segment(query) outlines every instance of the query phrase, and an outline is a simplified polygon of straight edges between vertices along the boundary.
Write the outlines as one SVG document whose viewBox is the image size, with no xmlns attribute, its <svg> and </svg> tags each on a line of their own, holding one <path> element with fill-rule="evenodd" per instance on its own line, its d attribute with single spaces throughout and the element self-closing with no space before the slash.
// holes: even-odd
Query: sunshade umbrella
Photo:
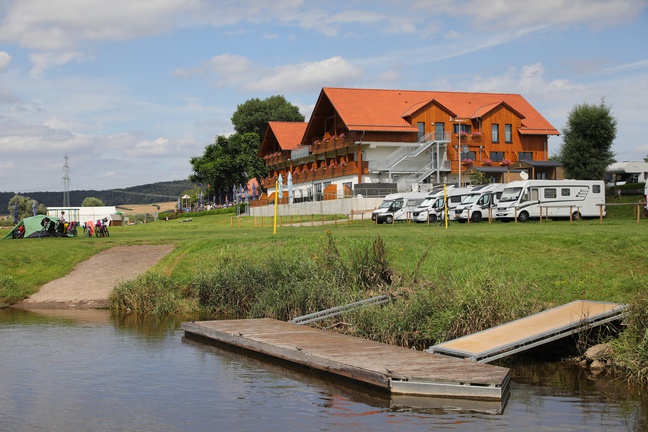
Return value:
<svg viewBox="0 0 648 432">
<path fill-rule="evenodd" d="M 36 200 L 33 200 L 32 211 L 33 209 L 33 216 L 36 216 L 37 212 L 37 205 Z"/>
<path fill-rule="evenodd" d="M 283 178 L 281 172 L 278 177 L 278 190 L 277 192 L 279 201 L 283 196 Z"/>
<path fill-rule="evenodd" d="M 293 182 L 291 173 L 289 172 L 287 175 L 287 183 L 289 199 L 289 202 L 292 202 L 293 196 Z"/>
</svg>

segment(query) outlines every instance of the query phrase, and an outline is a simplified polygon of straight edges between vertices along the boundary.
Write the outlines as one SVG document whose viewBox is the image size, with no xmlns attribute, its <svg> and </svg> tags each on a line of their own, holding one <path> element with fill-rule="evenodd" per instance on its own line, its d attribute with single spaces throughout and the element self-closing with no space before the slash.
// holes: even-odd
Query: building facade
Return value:
<svg viewBox="0 0 648 432">
<path fill-rule="evenodd" d="M 270 176 L 260 181 L 268 193 L 261 197 L 272 201 L 277 186 L 281 191 L 281 202 L 337 199 L 353 195 L 356 185 L 369 183 L 395 185 L 398 190 L 407 191 L 441 183 L 466 183 L 466 171 L 483 167 L 492 173 L 508 171 L 515 163 L 548 161 L 548 137 L 560 133 L 519 94 L 337 88 L 322 88 L 310 120 L 306 123 L 271 122 L 260 146 L 259 156 L 265 160 Z M 277 185 L 280 177 L 283 185 Z"/>
</svg>

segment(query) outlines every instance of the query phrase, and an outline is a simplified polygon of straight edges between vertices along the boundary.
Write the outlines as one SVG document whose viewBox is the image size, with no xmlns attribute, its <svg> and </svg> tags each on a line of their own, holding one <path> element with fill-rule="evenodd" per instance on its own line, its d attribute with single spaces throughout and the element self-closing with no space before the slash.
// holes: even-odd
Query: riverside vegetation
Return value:
<svg viewBox="0 0 648 432">
<path fill-rule="evenodd" d="M 269 217 L 262 226 L 249 216 L 231 226 L 231 215 L 211 215 L 200 217 L 196 214 L 189 223 L 172 220 L 111 229 L 111 238 L 98 240 L 90 238 L 3 241 L 0 257 L 0 302 L 14 303 L 36 291 L 43 283 L 67 274 L 76 263 L 109 246 L 139 244 L 174 244 L 176 249 L 149 272 L 135 280 L 119 283 L 111 297 L 111 308 L 118 313 L 169 315 L 208 318 L 270 317 L 282 320 L 386 293 L 393 300 L 388 305 L 368 307 L 319 324 L 358 336 L 418 349 L 578 299 L 628 303 L 631 309 L 623 332 L 612 342 L 616 359 L 631 379 L 648 384 L 648 265 L 646 220 L 638 224 L 630 217 L 607 218 L 601 225 L 598 220 L 513 223 L 452 224 L 448 230 L 435 225 L 374 225 L 369 221 L 320 226 L 280 226 L 274 235 Z"/>
</svg>

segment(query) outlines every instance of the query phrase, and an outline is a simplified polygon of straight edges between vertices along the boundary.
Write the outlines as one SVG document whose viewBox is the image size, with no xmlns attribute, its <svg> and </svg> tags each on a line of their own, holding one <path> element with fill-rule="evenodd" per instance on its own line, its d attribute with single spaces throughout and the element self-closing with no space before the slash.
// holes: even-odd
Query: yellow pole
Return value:
<svg viewBox="0 0 648 432">
<path fill-rule="evenodd" d="M 444 184 L 444 213 L 445 227 L 447 230 L 448 226 L 448 213 L 447 190 L 445 182 Z"/>
<path fill-rule="evenodd" d="M 278 181 L 276 181 L 275 184 L 275 192 L 274 213 L 273 234 L 276 234 L 277 223 L 278 205 Z"/>
</svg>

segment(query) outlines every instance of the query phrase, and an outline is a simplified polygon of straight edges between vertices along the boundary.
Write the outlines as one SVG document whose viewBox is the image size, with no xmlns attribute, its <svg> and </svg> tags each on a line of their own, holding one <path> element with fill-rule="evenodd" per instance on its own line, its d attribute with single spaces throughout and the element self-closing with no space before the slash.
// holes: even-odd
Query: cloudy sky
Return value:
<svg viewBox="0 0 648 432">
<path fill-rule="evenodd" d="M 648 3 L 644 0 L 422 0 L 400 1 L 348 0 L 344 1 L 256 0 L 0 0 L 0 192 L 63 191 L 63 165 L 68 154 L 72 189 L 108 189 L 186 178 L 190 173 L 189 157 L 200 155 L 216 136 L 232 133 L 230 118 L 239 103 L 281 93 L 308 118 L 322 86 L 520 93 L 561 131 L 569 112 L 577 103 L 599 103 L 603 97 L 618 121 L 618 133 L 613 149 L 618 160 L 640 160 L 648 154 L 648 134 L 642 132 L 648 113 Z M 563 139 L 550 139 L 550 153 L 555 153 Z"/>
</svg>

